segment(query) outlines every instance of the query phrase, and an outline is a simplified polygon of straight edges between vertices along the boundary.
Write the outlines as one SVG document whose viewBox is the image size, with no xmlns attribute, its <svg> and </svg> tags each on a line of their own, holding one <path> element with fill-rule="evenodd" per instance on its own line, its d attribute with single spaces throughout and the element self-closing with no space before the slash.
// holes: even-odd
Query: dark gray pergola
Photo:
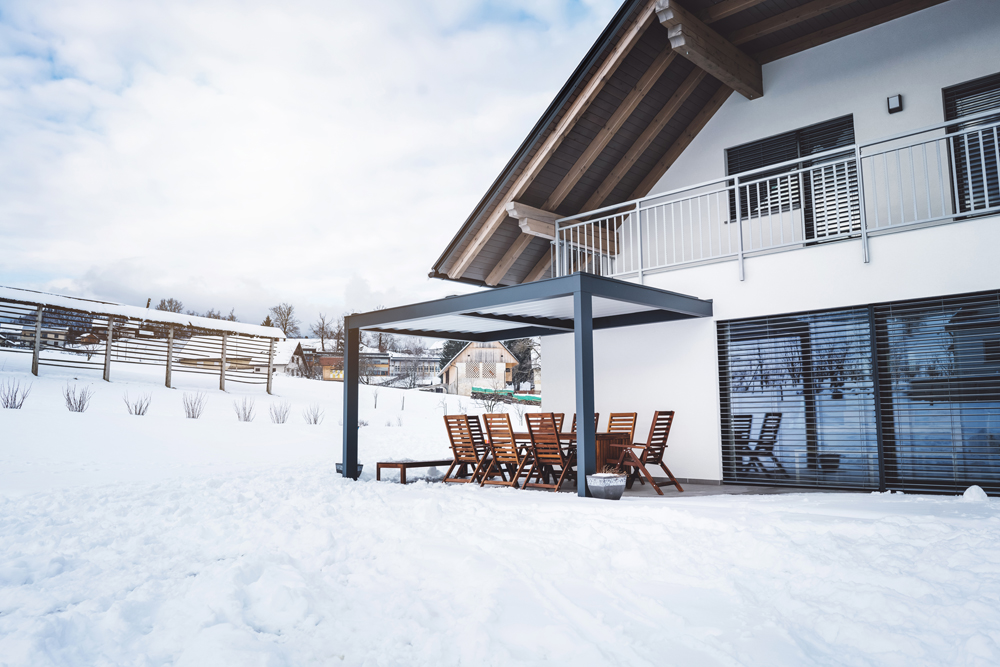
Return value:
<svg viewBox="0 0 1000 667">
<path fill-rule="evenodd" d="M 347 331 L 344 365 L 343 475 L 357 479 L 359 346 L 361 330 L 416 336 L 486 342 L 507 339 L 573 333 L 576 387 L 576 413 L 581 415 L 594 413 L 593 330 L 712 316 L 712 301 L 584 273 L 569 276 L 529 283 L 349 316 L 344 320 Z M 595 472 L 595 429 L 592 419 L 579 419 L 578 424 L 577 469 L 578 473 L 578 495 L 587 496 L 585 476 Z"/>
</svg>

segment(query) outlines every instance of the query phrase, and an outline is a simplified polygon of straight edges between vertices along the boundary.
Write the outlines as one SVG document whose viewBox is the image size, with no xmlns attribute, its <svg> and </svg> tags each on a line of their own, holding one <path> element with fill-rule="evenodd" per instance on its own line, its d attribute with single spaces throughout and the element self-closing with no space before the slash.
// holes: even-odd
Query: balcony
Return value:
<svg viewBox="0 0 1000 667">
<path fill-rule="evenodd" d="M 555 277 L 582 271 L 615 278 L 641 278 L 643 274 L 723 261 L 737 261 L 742 281 L 745 257 L 850 240 L 860 241 L 862 261 L 867 262 L 869 237 L 1000 213 L 1000 135 L 1000 112 L 993 110 L 863 144 L 857 144 L 623 203 L 557 220 L 551 250 Z"/>
</svg>

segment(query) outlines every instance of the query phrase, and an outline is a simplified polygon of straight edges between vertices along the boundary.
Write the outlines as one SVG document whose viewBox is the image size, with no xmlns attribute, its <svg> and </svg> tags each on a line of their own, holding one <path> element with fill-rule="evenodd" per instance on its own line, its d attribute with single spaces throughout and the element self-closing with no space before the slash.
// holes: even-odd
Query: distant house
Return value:
<svg viewBox="0 0 1000 667">
<path fill-rule="evenodd" d="M 513 370 L 519 362 L 510 350 L 500 342 L 470 342 L 438 372 L 447 393 L 471 396 L 473 387 L 494 388 L 503 388 L 511 382 Z"/>
<path fill-rule="evenodd" d="M 67 342 L 68 328 L 64 327 L 43 327 L 41 331 L 41 342 L 44 347 L 65 347 Z M 36 333 L 34 327 L 23 327 L 20 333 L 20 340 L 22 345 L 34 345 L 34 342 Z"/>
<path fill-rule="evenodd" d="M 274 373 L 287 375 L 295 377 L 301 377 L 304 373 L 306 366 L 306 360 L 303 348 L 301 342 L 294 340 L 285 340 L 283 341 L 278 341 L 275 346 L 275 352 L 273 365 Z"/>
<path fill-rule="evenodd" d="M 343 381 L 343 355 L 322 355 L 317 358 L 317 363 L 321 369 L 321 379 L 327 381 Z"/>
<path fill-rule="evenodd" d="M 101 339 L 92 332 L 88 332 L 81 335 L 76 338 L 76 345 L 95 345 L 101 342 Z"/>
</svg>

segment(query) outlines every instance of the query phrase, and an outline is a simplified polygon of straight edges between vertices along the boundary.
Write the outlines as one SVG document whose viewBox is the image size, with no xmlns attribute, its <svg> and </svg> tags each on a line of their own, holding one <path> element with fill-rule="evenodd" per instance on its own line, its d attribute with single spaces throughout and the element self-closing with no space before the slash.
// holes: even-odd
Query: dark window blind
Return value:
<svg viewBox="0 0 1000 667">
<path fill-rule="evenodd" d="M 957 213 L 975 213 L 1000 207 L 1000 178 L 998 174 L 998 131 L 996 127 L 981 127 L 1000 120 L 1000 74 L 995 74 L 944 89 L 943 94 L 946 120 L 951 121 L 988 111 L 997 110 L 997 115 L 966 123 L 958 123 L 948 129 L 952 133 L 962 133 L 950 140 L 955 176 L 955 200 Z"/>
</svg>

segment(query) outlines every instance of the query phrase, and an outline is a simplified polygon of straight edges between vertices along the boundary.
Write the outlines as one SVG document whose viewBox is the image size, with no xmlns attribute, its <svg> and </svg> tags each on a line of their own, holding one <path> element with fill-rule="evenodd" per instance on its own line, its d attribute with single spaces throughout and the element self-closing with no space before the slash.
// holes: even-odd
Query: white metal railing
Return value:
<svg viewBox="0 0 1000 667">
<path fill-rule="evenodd" d="M 741 280 L 745 255 L 853 238 L 862 240 L 863 260 L 868 262 L 868 235 L 920 224 L 942 223 L 1000 211 L 1000 120 L 1000 111 L 995 110 L 871 142 L 844 147 L 712 181 L 650 196 L 557 220 L 552 248 L 554 274 L 561 277 L 581 270 L 605 276 L 628 276 L 710 261 L 738 260 Z"/>
</svg>

